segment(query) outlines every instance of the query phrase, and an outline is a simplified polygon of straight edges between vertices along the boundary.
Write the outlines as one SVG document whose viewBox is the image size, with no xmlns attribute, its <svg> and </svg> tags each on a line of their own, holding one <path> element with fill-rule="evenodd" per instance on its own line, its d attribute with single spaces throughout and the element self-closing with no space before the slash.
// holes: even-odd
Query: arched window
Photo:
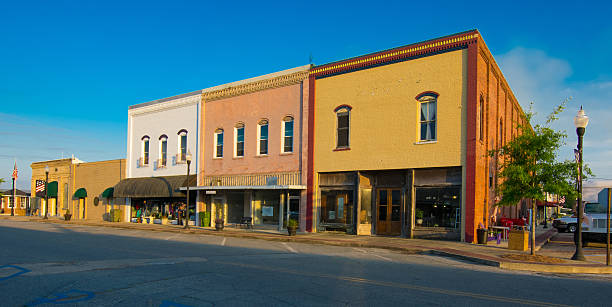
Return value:
<svg viewBox="0 0 612 307">
<path fill-rule="evenodd" d="M 285 116 L 282 121 L 282 145 L 281 147 L 282 153 L 289 153 L 293 152 L 293 140 L 294 122 L 294 118 L 291 116 Z"/>
<path fill-rule="evenodd" d="M 167 141 L 168 137 L 164 134 L 159 137 L 160 147 L 160 154 L 159 152 L 160 157 L 158 163 L 158 167 L 165 167 L 167 164 Z"/>
<path fill-rule="evenodd" d="M 485 128 L 485 105 L 483 96 L 481 94 L 480 98 L 480 102 L 478 111 L 479 119 L 479 138 L 482 142 L 484 140 Z"/>
<path fill-rule="evenodd" d="M 221 128 L 219 128 L 215 130 L 214 134 L 215 146 L 214 157 L 217 158 L 222 158 L 223 156 L 223 144 L 224 130 Z"/>
<path fill-rule="evenodd" d="M 237 123 L 234 129 L 234 156 L 237 157 L 243 157 L 244 155 L 244 143 L 245 127 L 244 123 Z"/>
<path fill-rule="evenodd" d="M 335 111 L 337 119 L 336 132 L 336 149 L 346 149 L 350 148 L 350 113 L 353 108 L 347 105 L 343 105 L 336 108 Z"/>
<path fill-rule="evenodd" d="M 177 161 L 180 162 L 184 162 L 186 161 L 187 147 L 187 130 L 183 129 L 182 129 L 177 133 L 178 137 L 178 148 Z"/>
<path fill-rule="evenodd" d="M 498 148 L 499 148 L 503 147 L 505 143 L 504 128 L 503 118 L 500 118 L 499 131 Z"/>
<path fill-rule="evenodd" d="M 420 115 L 419 119 L 420 127 L 420 134 L 419 141 L 435 141 L 436 137 L 437 107 L 437 102 L 438 94 L 431 92 L 426 92 L 416 97 L 420 104 Z"/>
<path fill-rule="evenodd" d="M 141 160 L 139 164 L 142 166 L 145 166 L 149 164 L 150 141 L 150 140 L 149 136 L 146 136 L 146 135 L 141 138 L 142 142 L 142 147 Z"/>
<path fill-rule="evenodd" d="M 267 155 L 268 153 L 268 149 L 269 127 L 269 123 L 267 119 L 263 119 L 259 121 L 258 126 L 258 145 L 257 143 L 258 149 L 258 155 Z"/>
</svg>

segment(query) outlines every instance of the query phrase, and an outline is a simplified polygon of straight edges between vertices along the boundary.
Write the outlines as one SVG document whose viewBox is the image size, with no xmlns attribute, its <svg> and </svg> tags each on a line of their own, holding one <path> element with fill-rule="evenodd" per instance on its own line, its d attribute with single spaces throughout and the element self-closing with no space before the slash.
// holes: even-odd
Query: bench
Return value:
<svg viewBox="0 0 612 307">
<path fill-rule="evenodd" d="M 236 225 L 244 226 L 248 229 L 252 229 L 252 218 L 250 217 L 242 217 L 240 223 Z"/>
</svg>

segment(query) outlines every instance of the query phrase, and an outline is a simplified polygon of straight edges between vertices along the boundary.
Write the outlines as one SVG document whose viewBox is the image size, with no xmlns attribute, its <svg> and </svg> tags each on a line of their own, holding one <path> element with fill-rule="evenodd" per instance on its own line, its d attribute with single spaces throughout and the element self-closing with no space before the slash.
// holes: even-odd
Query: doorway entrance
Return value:
<svg viewBox="0 0 612 307">
<path fill-rule="evenodd" d="M 378 189 L 377 194 L 377 234 L 384 235 L 401 235 L 401 189 Z"/>
</svg>

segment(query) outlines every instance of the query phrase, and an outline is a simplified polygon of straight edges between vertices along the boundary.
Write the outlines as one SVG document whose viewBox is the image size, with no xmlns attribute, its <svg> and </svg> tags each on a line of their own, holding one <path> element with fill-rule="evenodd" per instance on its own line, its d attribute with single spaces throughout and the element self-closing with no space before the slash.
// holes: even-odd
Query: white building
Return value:
<svg viewBox="0 0 612 307">
<path fill-rule="evenodd" d="M 190 180 L 191 185 L 196 185 L 196 171 L 198 167 L 199 114 L 201 91 L 196 91 L 188 93 L 130 106 L 128 112 L 128 128 L 126 172 L 126 179 L 121 181 L 115 188 L 115 197 L 127 197 L 128 210 L 136 211 L 140 209 L 141 217 L 151 217 L 158 214 L 172 215 L 173 208 L 185 202 L 185 193 L 178 189 L 187 183 L 187 165 L 186 161 L 187 153 L 191 153 Z M 133 221 L 134 213 L 126 212 L 126 217 Z M 195 199 L 190 199 L 190 203 L 195 207 Z M 151 224 L 153 219 L 148 219 Z"/>
</svg>

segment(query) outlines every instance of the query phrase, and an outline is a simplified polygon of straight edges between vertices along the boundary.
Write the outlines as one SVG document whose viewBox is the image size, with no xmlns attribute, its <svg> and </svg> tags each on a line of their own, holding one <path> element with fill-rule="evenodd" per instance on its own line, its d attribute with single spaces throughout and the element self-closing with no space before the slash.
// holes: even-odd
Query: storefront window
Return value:
<svg viewBox="0 0 612 307">
<path fill-rule="evenodd" d="M 360 223 L 362 224 L 371 224 L 372 215 L 371 211 L 372 197 L 372 189 L 367 188 L 369 189 L 361 189 L 361 200 Z"/>
<path fill-rule="evenodd" d="M 264 191 L 257 191 L 254 193 L 253 206 L 254 224 L 272 224 L 276 225 L 279 223 L 280 201 L 280 195 L 278 192 Z"/>
<path fill-rule="evenodd" d="M 416 188 L 416 211 L 417 219 L 422 216 L 421 225 L 417 221 L 417 226 L 432 227 L 460 228 L 461 206 L 460 187 L 428 187 L 426 188 Z"/>
<path fill-rule="evenodd" d="M 353 192 L 350 190 L 333 190 L 331 191 L 321 191 L 321 198 L 322 203 L 321 210 L 321 222 L 324 223 L 349 224 L 353 224 Z"/>
</svg>

